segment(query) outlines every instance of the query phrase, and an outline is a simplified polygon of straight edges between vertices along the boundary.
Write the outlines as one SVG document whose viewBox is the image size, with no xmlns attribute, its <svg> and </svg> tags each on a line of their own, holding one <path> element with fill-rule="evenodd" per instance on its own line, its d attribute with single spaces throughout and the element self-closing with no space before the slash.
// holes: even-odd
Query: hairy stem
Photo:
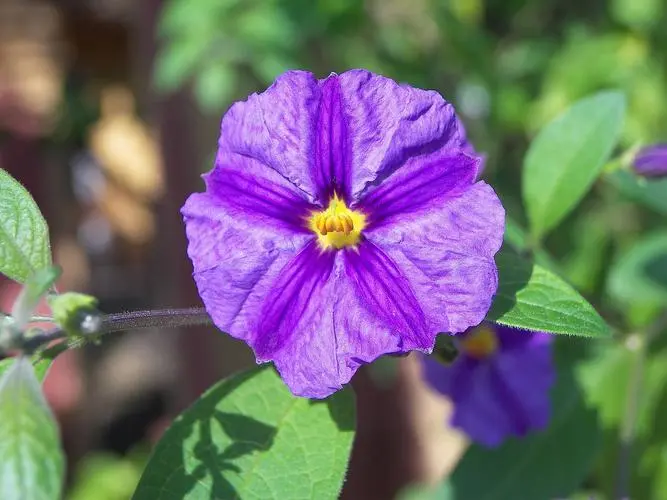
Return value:
<svg viewBox="0 0 667 500">
<path fill-rule="evenodd" d="M 83 335 L 93 337 L 104 334 L 126 330 L 145 328 L 173 328 L 189 326 L 213 324 L 204 308 L 185 308 L 183 309 L 166 309 L 135 311 L 109 314 L 102 317 L 101 326 L 93 332 Z M 54 341 L 61 340 L 67 337 L 67 333 L 62 328 L 55 328 L 23 339 L 19 348 L 24 352 L 31 353 L 41 347 L 49 344 Z"/>
</svg>

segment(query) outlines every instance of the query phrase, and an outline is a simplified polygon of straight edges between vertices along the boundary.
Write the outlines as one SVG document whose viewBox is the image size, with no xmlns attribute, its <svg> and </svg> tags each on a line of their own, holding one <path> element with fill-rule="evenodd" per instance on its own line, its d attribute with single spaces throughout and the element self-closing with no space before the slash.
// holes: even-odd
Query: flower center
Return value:
<svg viewBox="0 0 667 500">
<path fill-rule="evenodd" d="M 361 231 L 365 225 L 365 217 L 363 213 L 351 210 L 347 207 L 344 201 L 340 199 L 334 194 L 328 206 L 325 210 L 317 212 L 313 212 L 309 220 L 309 227 L 317 234 L 319 243 L 323 249 L 333 248 L 338 249 L 348 246 L 353 246 L 357 244 L 360 238 Z"/>
<path fill-rule="evenodd" d="M 483 325 L 474 329 L 460 341 L 460 345 L 461 351 L 471 357 L 478 359 L 483 359 L 488 357 L 495 353 L 499 346 L 497 335 L 492 327 L 487 325 Z"/>
</svg>

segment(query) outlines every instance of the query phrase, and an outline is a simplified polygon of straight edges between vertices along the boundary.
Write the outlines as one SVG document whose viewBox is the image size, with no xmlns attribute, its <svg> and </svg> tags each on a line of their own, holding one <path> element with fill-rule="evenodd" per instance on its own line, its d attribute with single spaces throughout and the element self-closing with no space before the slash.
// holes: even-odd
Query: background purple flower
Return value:
<svg viewBox="0 0 667 500">
<path fill-rule="evenodd" d="M 644 148 L 636 155 L 633 164 L 634 169 L 637 174 L 646 177 L 660 177 L 667 176 L 667 144 L 659 144 Z"/>
<path fill-rule="evenodd" d="M 451 424 L 467 433 L 473 441 L 491 447 L 499 445 L 509 436 L 522 436 L 531 431 L 543 428 L 548 424 L 550 413 L 550 389 L 555 381 L 555 372 L 552 362 L 551 345 L 553 336 L 547 334 L 514 329 L 485 323 L 461 335 L 460 355 L 449 367 L 431 358 L 425 358 L 424 365 L 426 379 L 432 387 L 452 400 L 454 408 Z"/>
<path fill-rule="evenodd" d="M 415 89 L 360 69 L 318 80 L 311 73 L 296 71 L 283 74 L 267 91 L 233 106 L 223 118 L 215 167 L 206 177 L 206 192 L 191 195 L 183 208 L 195 281 L 205 306 L 219 328 L 251 345 L 259 362 L 273 361 L 294 394 L 311 397 L 325 397 L 348 382 L 360 364 L 367 363 L 384 354 L 419 350 L 430 352 L 438 331 L 461 332 L 485 318 L 498 282 L 494 256 L 502 242 L 505 212 L 491 187 L 476 180 L 479 160 L 470 154 L 470 145 L 451 105 L 435 92 Z"/>
</svg>

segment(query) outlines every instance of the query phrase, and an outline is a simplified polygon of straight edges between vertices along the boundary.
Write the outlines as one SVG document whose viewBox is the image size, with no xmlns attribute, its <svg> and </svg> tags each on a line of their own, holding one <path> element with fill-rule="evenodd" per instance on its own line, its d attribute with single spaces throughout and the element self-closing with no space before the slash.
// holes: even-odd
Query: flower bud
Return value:
<svg viewBox="0 0 667 500">
<path fill-rule="evenodd" d="M 645 177 L 650 178 L 667 177 L 667 144 L 658 144 L 641 149 L 635 157 L 633 163 L 633 167 L 636 174 Z"/>
<path fill-rule="evenodd" d="M 88 295 L 74 292 L 69 292 L 49 297 L 49 304 L 52 310 L 55 322 L 70 335 L 86 335 L 93 334 L 99 331 L 102 325 L 102 315 L 96 308 L 98 303 L 96 298 Z"/>
</svg>

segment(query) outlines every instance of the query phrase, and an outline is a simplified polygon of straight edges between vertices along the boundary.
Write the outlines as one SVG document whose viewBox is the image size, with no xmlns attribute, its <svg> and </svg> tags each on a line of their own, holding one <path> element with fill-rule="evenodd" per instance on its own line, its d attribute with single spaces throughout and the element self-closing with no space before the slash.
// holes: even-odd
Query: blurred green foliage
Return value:
<svg viewBox="0 0 667 500">
<path fill-rule="evenodd" d="M 651 141 L 663 135 L 667 113 L 665 62 L 667 49 L 664 0 L 561 1 L 515 0 L 506 3 L 498 0 L 385 0 L 266 0 L 262 1 L 220 0 L 170 0 L 164 11 L 158 31 L 162 46 L 156 65 L 155 82 L 160 90 L 173 90 L 190 80 L 203 111 L 217 114 L 233 99 L 268 85 L 277 75 L 287 69 L 304 68 L 323 76 L 360 66 L 415 85 L 437 89 L 457 104 L 476 136 L 497 147 L 513 135 L 531 133 L 573 101 L 596 90 L 612 87 L 625 90 L 630 102 L 630 117 L 625 133 L 626 141 Z"/>
<path fill-rule="evenodd" d="M 68 500 L 126 500 L 131 497 L 138 483 L 147 460 L 147 454 L 140 450 L 136 450 L 124 457 L 103 453 L 95 453 L 88 455 L 78 467 L 71 489 L 67 497 Z"/>
</svg>

